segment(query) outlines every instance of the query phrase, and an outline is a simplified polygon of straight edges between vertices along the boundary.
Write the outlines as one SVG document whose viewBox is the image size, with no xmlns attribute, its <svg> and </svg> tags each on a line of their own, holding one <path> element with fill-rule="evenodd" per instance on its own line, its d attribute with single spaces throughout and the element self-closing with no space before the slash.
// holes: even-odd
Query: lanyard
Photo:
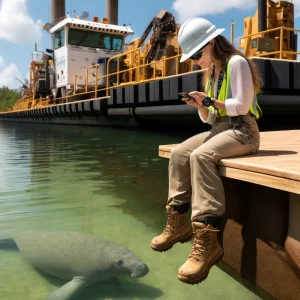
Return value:
<svg viewBox="0 0 300 300">
<path fill-rule="evenodd" d="M 209 91 L 212 87 L 213 89 L 213 84 L 215 72 L 215 65 L 213 65 L 211 71 L 208 82 L 207 91 Z M 224 76 L 224 73 L 222 72 L 219 73 L 217 91 L 217 95 L 214 95 L 217 100 L 218 98 L 222 84 Z M 212 90 L 211 93 L 212 96 L 214 94 Z"/>
</svg>

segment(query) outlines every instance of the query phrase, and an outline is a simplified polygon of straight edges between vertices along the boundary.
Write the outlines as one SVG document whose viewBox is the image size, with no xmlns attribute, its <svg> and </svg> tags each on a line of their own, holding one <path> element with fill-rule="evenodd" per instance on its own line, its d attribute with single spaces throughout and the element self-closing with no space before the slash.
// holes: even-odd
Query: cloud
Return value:
<svg viewBox="0 0 300 300">
<path fill-rule="evenodd" d="M 300 17 L 300 0 L 295 0 L 293 1 L 294 7 L 294 12 L 295 18 Z"/>
<path fill-rule="evenodd" d="M 0 56 L 0 87 L 5 86 L 6 86 L 9 88 L 16 88 L 20 87 L 20 83 L 14 78 L 17 77 L 22 80 L 22 76 L 18 68 L 15 64 L 11 63 L 8 66 L 5 62 L 2 56 Z"/>
<path fill-rule="evenodd" d="M 34 21 L 29 14 L 27 6 L 27 0 L 3 0 L 0 9 L 0 39 L 3 39 L 13 43 L 35 42 L 39 42 L 42 36 L 42 21 L 40 20 Z"/>
<path fill-rule="evenodd" d="M 5 62 L 2 56 L 0 56 L 0 70 L 5 66 Z"/>
<path fill-rule="evenodd" d="M 178 22 L 182 23 L 188 19 L 193 17 L 200 16 L 206 16 L 211 15 L 224 14 L 230 10 L 234 8 L 244 10 L 253 9 L 257 8 L 257 0 L 228 0 L 224 1 L 216 0 L 189 0 L 187 5 L 187 0 L 175 0 L 173 4 L 173 9 L 177 12 L 178 16 Z M 295 18 L 300 17 L 300 0 L 294 0 L 294 12 Z"/>
<path fill-rule="evenodd" d="M 208 1 L 206 0 L 189 0 L 188 6 L 186 0 L 176 0 L 173 4 L 173 8 L 178 14 L 179 18 L 179 22 L 181 23 L 192 17 L 199 16 L 214 15 L 219 14 L 223 14 L 233 8 L 243 9 L 244 10 L 256 7 L 257 5 L 257 0 L 225 0 L 227 1 L 213 0 Z"/>
</svg>

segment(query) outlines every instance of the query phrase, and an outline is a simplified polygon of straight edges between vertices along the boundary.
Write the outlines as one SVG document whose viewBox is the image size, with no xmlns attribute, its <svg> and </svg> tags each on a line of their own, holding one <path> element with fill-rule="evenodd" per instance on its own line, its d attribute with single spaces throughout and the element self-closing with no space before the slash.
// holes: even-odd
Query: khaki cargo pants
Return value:
<svg viewBox="0 0 300 300">
<path fill-rule="evenodd" d="M 178 145 L 172 150 L 169 162 L 169 182 L 168 205 L 180 205 L 191 201 L 192 213 L 191 217 L 192 221 L 203 221 L 208 216 L 220 216 L 224 214 L 225 210 L 225 197 L 223 185 L 216 165 L 220 159 L 245 155 L 257 152 L 259 148 L 259 132 L 255 118 L 247 114 L 243 119 L 248 128 L 246 133 L 236 129 L 235 131 L 231 129 L 228 121 L 223 122 L 217 121 L 209 132 L 205 132 L 192 137 Z M 246 143 L 244 138 L 250 131 L 252 139 Z"/>
</svg>

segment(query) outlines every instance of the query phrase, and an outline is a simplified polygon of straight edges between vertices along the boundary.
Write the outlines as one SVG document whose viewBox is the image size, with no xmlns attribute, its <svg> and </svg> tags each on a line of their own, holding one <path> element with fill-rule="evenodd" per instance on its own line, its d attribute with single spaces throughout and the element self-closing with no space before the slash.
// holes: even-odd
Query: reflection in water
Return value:
<svg viewBox="0 0 300 300">
<path fill-rule="evenodd" d="M 213 267 L 207 280 L 198 285 L 192 286 L 181 283 L 177 278 L 177 270 L 186 259 L 191 249 L 191 243 L 177 245 L 165 253 L 156 253 L 150 247 L 150 242 L 165 226 L 166 216 L 163 210 L 167 196 L 168 180 L 167 176 L 168 160 L 158 157 L 158 144 L 178 143 L 190 135 L 173 137 L 172 136 L 135 130 L 126 130 L 103 128 L 1 123 L 0 128 L 0 238 L 6 238 L 23 230 L 38 229 L 45 232 L 62 231 L 89 233 L 117 243 L 131 250 L 149 266 L 150 271 L 145 277 L 137 279 L 121 278 L 120 283 L 110 280 L 96 283 L 82 291 L 75 299 L 182 299 L 191 298 L 214 299 L 260 299 L 217 267 Z M 41 300 L 64 283 L 59 279 L 40 273 L 24 260 L 18 251 L 4 251 L 0 249 L 0 276 L 1 300 L 16 299 Z"/>
</svg>

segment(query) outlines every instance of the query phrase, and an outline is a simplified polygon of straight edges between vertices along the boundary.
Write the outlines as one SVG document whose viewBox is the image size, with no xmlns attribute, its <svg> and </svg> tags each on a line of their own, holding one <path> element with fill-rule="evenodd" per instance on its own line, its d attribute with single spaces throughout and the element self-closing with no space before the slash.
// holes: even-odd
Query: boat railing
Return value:
<svg viewBox="0 0 300 300">
<path fill-rule="evenodd" d="M 288 58 L 288 56 L 297 56 L 300 52 L 294 51 L 287 51 L 284 47 L 284 40 L 287 39 L 287 35 L 291 33 L 291 32 L 298 33 L 300 32 L 300 30 L 283 26 L 263 31 L 240 37 L 239 40 L 239 50 L 246 52 L 247 48 L 251 46 L 251 42 L 254 37 L 273 37 L 278 50 L 276 51 L 260 51 L 260 53 L 255 53 L 254 57 L 267 57 L 283 59 Z M 295 44 L 295 41 L 291 42 Z"/>
<path fill-rule="evenodd" d="M 190 60 L 187 61 L 186 66 L 186 71 L 179 67 L 179 60 L 182 54 L 179 54 L 168 57 L 164 56 L 163 55 L 161 59 L 152 61 L 148 63 L 145 62 L 145 55 L 141 48 L 137 48 L 132 50 L 125 53 L 120 54 L 110 58 L 107 63 L 107 72 L 108 76 L 107 85 L 107 89 L 109 89 L 110 77 L 116 76 L 117 80 L 114 87 L 121 85 L 130 85 L 128 84 L 147 82 L 155 80 L 159 78 L 167 78 L 173 76 L 178 76 L 179 74 L 186 73 L 193 71 L 193 62 Z M 121 70 L 120 67 L 120 60 L 124 58 L 130 61 L 130 60 L 135 62 L 127 64 L 128 68 Z M 117 70 L 114 72 L 109 72 L 111 64 L 117 59 Z M 120 83 L 120 79 L 123 75 L 127 74 L 127 80 Z M 152 76 L 147 75 L 147 68 L 152 70 Z M 170 68 L 172 70 L 170 73 Z"/>
<path fill-rule="evenodd" d="M 161 60 L 145 63 L 145 59 L 139 59 L 142 57 L 140 48 L 128 52 L 111 57 L 107 63 L 107 74 L 99 76 L 98 72 L 99 68 L 99 64 L 95 64 L 86 68 L 85 86 L 77 86 L 77 75 L 74 76 L 73 87 L 73 93 L 57 98 L 52 97 L 36 98 L 33 96 L 23 99 L 18 100 L 14 106 L 13 111 L 55 105 L 62 103 L 77 102 L 81 101 L 88 96 L 88 99 L 99 98 L 99 92 L 102 92 L 102 97 L 109 96 L 110 92 L 110 89 L 135 83 L 147 82 L 155 80 L 158 78 L 166 78 L 174 76 L 177 76 L 182 73 L 179 67 L 179 60 L 182 54 L 178 54 L 170 57 L 163 57 Z M 120 59 L 131 53 L 138 56 L 138 65 L 122 70 L 120 68 Z M 140 76 L 139 75 L 142 69 L 144 73 L 147 67 L 153 68 L 153 75 L 150 79 Z M 171 75 L 167 75 L 167 61 L 172 62 L 175 67 Z M 112 72 L 109 71 L 113 60 L 117 60 L 117 66 L 116 71 Z M 192 61 L 189 61 L 185 73 L 193 71 Z M 129 81 L 125 82 L 119 79 L 126 73 L 129 74 Z M 114 83 L 110 80 L 113 76 L 117 79 Z M 136 72 L 137 76 L 133 79 L 133 72 Z M 105 83 L 103 84 L 99 84 L 100 81 Z"/>
<path fill-rule="evenodd" d="M 99 64 L 95 64 L 86 68 L 86 73 L 85 84 L 78 88 L 77 83 L 77 75 L 74 75 L 73 92 L 58 98 L 51 96 L 37 99 L 33 96 L 23 99 L 18 100 L 13 109 L 14 111 L 52 105 L 56 105 L 60 103 L 77 102 L 86 99 L 95 99 L 99 98 L 99 94 L 103 97 L 110 95 L 110 90 L 118 87 L 152 81 L 180 75 L 180 74 L 192 72 L 201 72 L 204 70 L 193 70 L 193 61 L 187 60 L 184 65 L 179 63 L 181 53 L 168 57 L 163 56 L 161 59 L 152 61 L 148 63 L 146 62 L 145 53 L 140 47 L 112 57 L 107 60 L 106 74 L 99 76 Z M 277 51 L 255 53 L 254 57 L 268 58 L 270 56 L 281 59 L 285 59 L 289 55 L 296 55 L 300 53 L 296 51 L 287 51 L 284 47 L 284 39 L 286 39 L 286 32 L 291 32 L 298 33 L 300 30 L 295 29 L 282 26 L 282 27 L 275 28 L 244 36 L 239 38 L 239 50 L 245 49 L 251 46 L 251 40 L 255 37 L 262 37 L 275 36 L 277 48 L 279 42 L 279 50 Z M 121 60 L 126 61 L 126 68 L 121 64 Z M 147 73 L 150 69 L 151 74 Z M 277 30 L 277 36 L 275 33 Z"/>
<path fill-rule="evenodd" d="M 43 59 L 45 54 L 41 51 L 33 51 L 31 57 L 32 55 L 32 61 L 38 62 L 42 63 L 40 62 L 44 63 Z"/>
<path fill-rule="evenodd" d="M 106 75 L 98 76 L 99 64 L 95 64 L 86 68 L 85 92 L 79 94 L 77 91 L 76 74 L 74 77 L 74 90 L 73 94 L 65 97 L 68 103 L 68 98 L 89 93 L 95 93 L 95 99 L 99 91 L 106 91 L 106 96 L 109 96 L 110 89 L 133 84 L 152 81 L 161 78 L 166 78 L 179 75 L 183 73 L 179 66 L 179 59 L 181 58 L 181 54 L 168 57 L 163 57 L 159 60 L 146 63 L 140 48 L 138 48 L 109 58 L 107 62 Z M 120 60 L 132 53 L 137 59 L 137 64 L 133 67 L 126 68 L 121 70 L 120 66 L 121 66 Z M 150 78 L 146 78 L 140 74 L 145 74 L 145 69 L 148 67 L 152 68 L 154 75 Z M 173 62 L 173 67 L 175 67 L 171 75 L 167 73 L 167 62 Z M 193 61 L 188 61 L 185 73 L 193 71 Z M 128 73 L 128 81 L 120 80 L 124 74 Z M 116 71 L 110 72 L 111 69 L 113 69 L 112 64 L 116 60 Z M 104 81 L 105 85 L 99 83 L 99 81 Z M 109 80 L 113 77 L 117 80 Z M 55 100 L 60 100 L 63 98 L 58 98 Z M 132 75 L 135 71 L 135 76 Z"/>
</svg>

